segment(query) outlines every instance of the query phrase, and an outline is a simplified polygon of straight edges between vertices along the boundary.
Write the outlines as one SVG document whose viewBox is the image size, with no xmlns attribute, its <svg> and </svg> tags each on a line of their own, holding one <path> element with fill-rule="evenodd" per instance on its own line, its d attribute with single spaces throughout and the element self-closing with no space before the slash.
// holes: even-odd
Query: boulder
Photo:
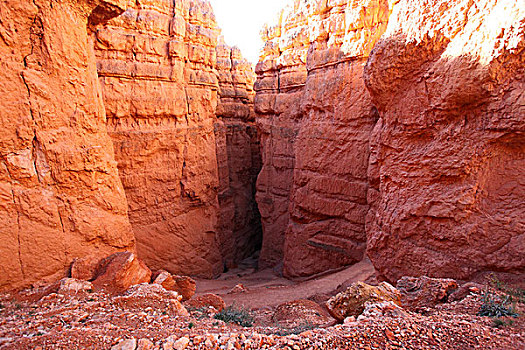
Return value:
<svg viewBox="0 0 525 350">
<path fill-rule="evenodd" d="M 99 264 L 102 259 L 99 257 L 85 257 L 81 258 L 75 258 L 71 265 L 71 270 L 70 274 L 72 278 L 89 281 L 95 279 L 97 270 Z"/>
<path fill-rule="evenodd" d="M 161 285 L 167 290 L 175 291 L 181 295 L 183 301 L 189 300 L 195 294 L 196 288 L 196 282 L 191 278 L 187 276 L 182 276 L 172 275 L 166 271 L 160 271 L 154 279 L 153 283 Z"/>
<path fill-rule="evenodd" d="M 218 312 L 222 311 L 226 306 L 224 300 L 220 296 L 213 294 L 209 293 L 194 297 L 190 300 L 185 302 L 185 306 L 198 309 L 203 308 L 207 309 L 211 307 Z"/>
<path fill-rule="evenodd" d="M 326 305 L 331 315 L 339 321 L 344 321 L 345 318 L 351 316 L 359 316 L 365 309 L 366 302 L 375 303 L 389 301 L 401 306 L 401 295 L 399 291 L 388 283 L 383 281 L 378 287 L 368 285 L 362 282 L 358 282 L 353 284 L 345 291 L 338 294 L 327 301 Z"/>
<path fill-rule="evenodd" d="M 245 286 L 242 284 L 237 284 L 227 293 L 230 294 L 234 294 L 245 293 L 249 291 L 249 289 Z"/>
<path fill-rule="evenodd" d="M 365 318 L 384 317 L 406 317 L 410 315 L 401 307 L 397 304 L 391 301 L 384 301 L 382 302 L 366 302 L 364 310 L 360 316 L 359 314 L 358 320 L 361 320 Z"/>
<path fill-rule="evenodd" d="M 425 307 L 434 307 L 440 303 L 444 303 L 448 301 L 448 297 L 458 289 L 458 285 L 456 281 L 451 279 L 440 279 L 423 276 L 421 277 L 402 277 L 397 283 L 397 288 L 401 294 L 401 300 L 403 307 L 414 309 Z"/>
<path fill-rule="evenodd" d="M 134 338 L 130 339 L 126 339 L 121 341 L 117 344 L 112 347 L 111 350 L 135 350 L 137 345 L 137 340 Z"/>
<path fill-rule="evenodd" d="M 280 326 L 287 327 L 292 327 L 304 325 L 308 325 L 317 326 L 329 324 L 333 320 L 321 306 L 313 301 L 304 299 L 302 300 L 297 300 L 281 304 L 276 308 L 272 317 L 272 322 Z"/>
<path fill-rule="evenodd" d="M 151 271 L 134 253 L 128 252 L 120 252 L 112 255 L 102 260 L 99 264 L 95 273 L 96 277 L 93 282 L 94 289 L 97 291 L 104 290 L 105 292 L 118 294 L 124 292 L 131 286 L 143 283 L 149 283 L 151 279 Z"/>
</svg>

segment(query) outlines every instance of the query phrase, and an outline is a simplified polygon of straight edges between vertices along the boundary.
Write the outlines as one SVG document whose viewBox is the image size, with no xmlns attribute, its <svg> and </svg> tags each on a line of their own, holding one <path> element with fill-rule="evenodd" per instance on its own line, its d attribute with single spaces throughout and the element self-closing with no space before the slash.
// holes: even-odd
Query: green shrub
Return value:
<svg viewBox="0 0 525 350">
<path fill-rule="evenodd" d="M 510 297 L 508 296 L 502 299 L 494 294 L 488 290 L 486 290 L 483 297 L 483 303 L 480 308 L 477 314 L 479 316 L 486 316 L 495 318 L 504 317 L 518 317 L 518 314 L 514 311 L 514 307 L 506 305 L 510 305 Z"/>
<path fill-rule="evenodd" d="M 254 318 L 250 312 L 243 308 L 238 308 L 234 305 L 231 305 L 215 315 L 214 318 L 218 320 L 221 320 L 227 323 L 234 323 L 239 325 L 243 327 L 252 327 L 254 322 Z"/>
<path fill-rule="evenodd" d="M 504 293 L 509 296 L 511 301 L 516 301 L 525 304 L 525 289 L 519 288 L 514 288 L 510 287 L 505 283 L 498 279 L 495 274 L 490 274 L 488 279 L 489 285 L 495 289 Z"/>
</svg>

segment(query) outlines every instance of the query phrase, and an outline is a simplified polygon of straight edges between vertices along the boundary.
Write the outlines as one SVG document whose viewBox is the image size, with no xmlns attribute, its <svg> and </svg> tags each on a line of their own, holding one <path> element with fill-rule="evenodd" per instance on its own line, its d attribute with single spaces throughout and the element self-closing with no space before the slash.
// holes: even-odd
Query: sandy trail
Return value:
<svg viewBox="0 0 525 350">
<path fill-rule="evenodd" d="M 346 286 L 353 282 L 369 280 L 374 277 L 374 269 L 370 261 L 365 260 L 343 270 L 329 274 L 302 281 L 293 281 L 278 276 L 270 269 L 252 273 L 247 273 L 241 269 L 235 270 L 222 275 L 217 280 L 205 280 L 197 279 L 197 294 L 213 293 L 221 296 L 228 305 L 234 303 L 250 309 L 257 309 L 276 306 L 289 301 L 300 299 L 305 299 L 332 294 L 341 286 Z M 235 285 L 240 283 L 249 289 L 246 293 L 227 294 Z"/>
</svg>

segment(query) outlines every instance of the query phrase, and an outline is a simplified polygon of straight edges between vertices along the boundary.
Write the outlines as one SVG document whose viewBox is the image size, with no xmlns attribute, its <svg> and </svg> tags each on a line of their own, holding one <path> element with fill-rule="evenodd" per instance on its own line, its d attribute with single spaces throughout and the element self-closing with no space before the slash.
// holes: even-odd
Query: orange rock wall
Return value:
<svg viewBox="0 0 525 350">
<path fill-rule="evenodd" d="M 360 261 L 363 257 L 366 246 L 365 220 L 369 207 L 367 202 L 369 143 L 370 134 L 378 117 L 362 78 L 362 71 L 370 50 L 386 28 L 389 11 L 388 1 L 371 0 L 367 1 L 298 1 L 283 11 L 277 24 L 262 31 L 266 45 L 257 68 L 256 99 L 257 123 L 261 130 L 261 141 L 263 149 L 263 168 L 257 184 L 257 198 L 263 219 L 264 239 L 261 259 L 263 264 L 272 265 L 284 259 L 284 273 L 288 276 L 301 276 L 314 274 Z"/>
<path fill-rule="evenodd" d="M 257 199 L 261 212 L 264 230 L 262 265 L 274 265 L 284 261 L 284 272 L 288 277 L 310 275 L 352 263 L 363 258 L 365 247 L 381 278 L 393 281 L 404 275 L 425 275 L 465 279 L 478 278 L 487 271 L 495 271 L 510 278 L 523 275 L 525 268 L 524 200 L 525 190 L 521 174 L 525 167 L 524 106 L 524 8 L 514 1 L 498 0 L 471 1 L 413 0 L 389 1 L 310 1 L 296 1 L 283 11 L 276 26 L 266 28 L 262 33 L 266 45 L 257 68 L 255 108 L 261 135 L 263 166 L 257 185 Z"/>
<path fill-rule="evenodd" d="M 236 234 L 251 224 L 251 217 L 242 222 L 245 214 L 250 216 L 250 198 L 241 198 L 246 202 L 234 203 L 232 197 L 238 187 L 250 186 L 252 174 L 239 174 L 243 179 L 230 179 L 237 173 L 246 170 L 231 162 L 245 160 L 246 152 L 251 160 L 252 135 L 246 139 L 246 130 L 237 131 L 234 127 L 248 128 L 244 120 L 252 115 L 251 67 L 241 64 L 241 58 L 230 54 L 219 40 L 220 31 L 217 27 L 211 6 L 207 2 L 198 0 L 173 1 L 149 0 L 138 3 L 130 2 L 125 13 L 97 30 L 95 48 L 108 118 L 108 131 L 115 145 L 116 159 L 129 204 L 129 216 L 137 241 L 138 254 L 153 270 L 164 269 L 176 274 L 186 274 L 214 277 L 235 260 Z M 235 149 L 233 137 L 249 143 Z M 252 169 L 250 162 L 239 166 Z"/>
<path fill-rule="evenodd" d="M 525 268 L 525 134 L 525 9 L 520 2 L 500 0 L 466 1 L 420 1 L 404 0 L 395 5 L 386 32 L 374 49 L 365 70 L 366 82 L 381 117 L 373 132 L 370 172 L 372 207 L 368 220 L 368 254 L 382 277 L 394 281 L 404 275 L 424 275 L 465 279 L 475 278 L 485 270 L 524 276 Z"/>
<path fill-rule="evenodd" d="M 0 271 L 0 289 L 24 286 L 44 278 L 65 275 L 73 258 L 88 255 L 103 257 L 117 250 L 133 249 L 134 241 L 127 215 L 127 202 L 118 174 L 111 140 L 106 132 L 105 115 L 89 31 L 90 27 L 121 13 L 123 4 L 116 0 L 63 2 L 6 0 L 0 4 L 0 90 L 2 94 L 0 144 Z"/>
</svg>

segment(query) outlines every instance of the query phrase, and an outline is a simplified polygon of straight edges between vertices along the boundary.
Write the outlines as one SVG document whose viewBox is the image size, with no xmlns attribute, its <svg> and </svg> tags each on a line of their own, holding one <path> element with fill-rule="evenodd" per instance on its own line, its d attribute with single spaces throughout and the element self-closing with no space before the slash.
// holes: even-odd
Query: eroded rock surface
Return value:
<svg viewBox="0 0 525 350">
<path fill-rule="evenodd" d="M 219 99 L 217 109 L 217 122 L 215 126 L 215 134 L 217 146 L 217 158 L 219 174 L 219 192 L 218 196 L 220 209 L 219 226 L 219 241 L 224 264 L 226 268 L 234 267 L 240 261 L 252 255 L 262 245 L 262 231 L 259 211 L 255 199 L 255 185 L 261 166 L 261 161 L 259 139 L 255 122 L 255 116 L 253 107 L 255 74 L 250 63 L 243 58 L 239 49 L 228 47 L 219 37 L 219 44 L 216 49 L 217 57 L 216 69 L 218 74 L 219 88 Z"/>
<path fill-rule="evenodd" d="M 522 275 L 525 268 L 525 183 L 523 177 L 525 166 L 525 9 L 519 2 L 500 0 L 466 1 L 417 1 L 403 0 L 395 5 L 385 34 L 375 47 L 365 70 L 367 85 L 381 116 L 374 130 L 369 174 L 372 188 L 369 196 L 372 209 L 367 220 L 368 254 L 380 275 L 393 282 L 404 275 L 469 279 L 486 270 Z"/>
<path fill-rule="evenodd" d="M 397 305 L 401 305 L 401 293 L 387 282 L 383 282 L 378 286 L 372 286 L 362 282 L 358 282 L 353 284 L 345 291 L 338 294 L 327 301 L 326 305 L 331 315 L 339 321 L 343 321 L 346 317 L 359 316 L 365 309 L 367 303 L 372 304 L 386 302 L 391 302 Z"/>
<path fill-rule="evenodd" d="M 128 219 L 126 198 L 117 171 L 112 143 L 106 131 L 104 108 L 97 76 L 93 45 L 88 33 L 92 25 L 102 22 L 121 13 L 124 7 L 123 1 L 111 0 L 50 2 L 41 0 L 29 1 L 7 0 L 0 3 L 0 58 L 1 126 L 0 137 L 0 267 L 0 288 L 25 286 L 43 278 L 57 279 L 65 275 L 71 261 L 76 257 L 92 254 L 102 257 L 118 250 L 133 249 L 134 239 Z"/>
<path fill-rule="evenodd" d="M 228 48 L 219 41 L 219 31 L 210 3 L 198 0 L 172 1 L 151 0 L 129 3 L 125 13 L 97 30 L 95 48 L 107 112 L 107 127 L 114 144 L 120 174 L 128 200 L 130 221 L 137 239 L 138 253 L 153 270 L 164 269 L 172 273 L 212 277 L 256 249 L 257 244 L 248 233 L 257 230 L 257 217 L 253 197 L 257 152 L 255 132 L 250 125 L 253 120 L 253 74 L 250 66 L 240 56 L 239 52 Z"/>
<path fill-rule="evenodd" d="M 367 175 L 370 134 L 378 117 L 362 78 L 363 68 L 370 51 L 386 28 L 389 11 L 388 1 L 373 0 L 363 1 L 296 1 L 282 12 L 277 24 L 262 31 L 266 44 L 256 71 L 258 75 L 255 105 L 258 114 L 257 123 L 261 131 L 263 166 L 257 185 L 257 199 L 263 220 L 264 236 L 261 265 L 274 265 L 284 259 L 284 273 L 288 276 L 310 275 L 357 262 L 363 258 L 366 246 L 365 221 L 368 209 L 367 196 L 368 182 Z"/>
</svg>

